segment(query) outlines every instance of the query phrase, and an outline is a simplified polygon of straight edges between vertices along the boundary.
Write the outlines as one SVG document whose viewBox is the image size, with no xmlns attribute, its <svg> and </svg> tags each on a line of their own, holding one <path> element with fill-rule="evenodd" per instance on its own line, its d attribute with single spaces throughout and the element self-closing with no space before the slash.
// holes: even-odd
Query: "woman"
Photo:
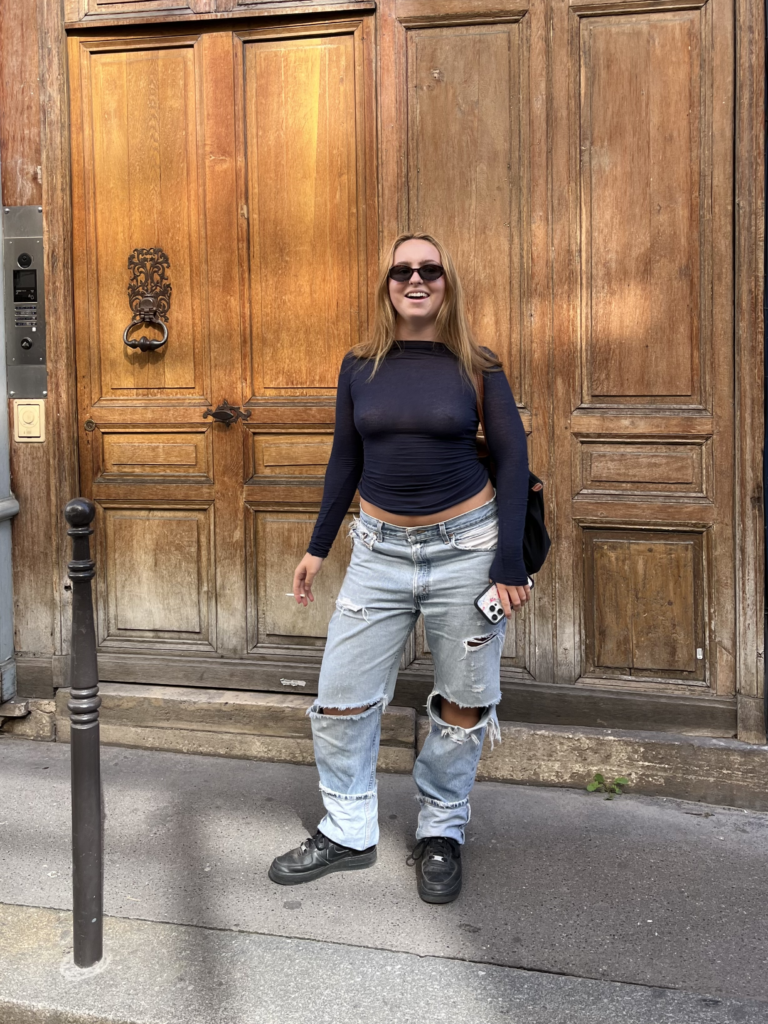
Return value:
<svg viewBox="0 0 768 1024">
<path fill-rule="evenodd" d="M 420 612 L 435 665 L 435 687 L 426 704 L 432 726 L 413 770 L 421 805 L 414 858 L 421 858 L 418 893 L 428 903 L 454 901 L 461 889 L 460 849 L 470 812 L 468 801 L 487 729 L 492 741 L 500 738 L 496 709 L 500 696 L 499 669 L 506 619 L 492 627 L 473 602 L 494 581 L 507 619 L 527 602 L 530 594 L 522 551 L 528 480 L 526 438 L 509 385 L 495 355 L 475 344 L 467 322 L 460 283 L 449 254 L 433 236 L 409 233 L 395 240 L 378 285 L 373 337 L 344 356 L 338 382 L 335 434 L 321 508 L 308 550 L 294 574 L 294 597 L 303 606 L 313 599 L 312 586 L 358 487 L 361 513 L 352 523 L 353 554 L 330 624 L 320 676 L 318 698 L 309 711 L 325 813 L 315 836 L 273 861 L 268 874 L 279 884 L 299 884 L 330 872 L 362 869 L 375 863 L 378 837 L 376 771 L 382 712 L 392 699 L 402 650 Z M 495 491 L 476 449 L 478 374 L 483 373 L 484 417 L 497 478 Z"/>
</svg>

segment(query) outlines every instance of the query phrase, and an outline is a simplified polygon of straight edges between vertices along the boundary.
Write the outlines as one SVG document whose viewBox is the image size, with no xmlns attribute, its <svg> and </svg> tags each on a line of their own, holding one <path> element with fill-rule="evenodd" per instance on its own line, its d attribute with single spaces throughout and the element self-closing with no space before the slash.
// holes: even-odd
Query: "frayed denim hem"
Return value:
<svg viewBox="0 0 768 1024">
<path fill-rule="evenodd" d="M 377 799 L 377 788 L 362 794 L 345 794 L 336 792 L 324 786 L 321 782 L 318 787 L 324 796 L 328 796 L 341 801 L 356 801 Z"/>
<path fill-rule="evenodd" d="M 471 809 L 468 798 L 457 802 L 446 803 L 427 797 L 419 792 L 417 799 L 421 806 L 416 834 L 417 841 L 434 836 L 445 836 L 454 840 L 460 844 L 464 844 L 465 840 L 464 830 L 471 817 Z"/>
<path fill-rule="evenodd" d="M 421 805 L 428 805 L 446 810 L 451 810 L 466 806 L 470 803 L 468 797 L 460 801 L 446 803 L 426 796 L 420 793 L 415 797 Z"/>
</svg>

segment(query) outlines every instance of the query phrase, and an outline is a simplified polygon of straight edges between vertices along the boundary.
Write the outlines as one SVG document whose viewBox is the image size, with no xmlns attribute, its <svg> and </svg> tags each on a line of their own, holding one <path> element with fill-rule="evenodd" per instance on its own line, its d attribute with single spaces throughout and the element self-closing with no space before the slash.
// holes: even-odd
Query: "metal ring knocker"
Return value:
<svg viewBox="0 0 768 1024">
<path fill-rule="evenodd" d="M 156 350 L 166 344 L 168 337 L 167 324 L 172 287 L 166 276 L 166 271 L 170 265 L 168 256 L 159 247 L 148 249 L 135 249 L 128 259 L 128 268 L 132 273 L 132 281 L 128 284 L 129 303 L 134 315 L 123 335 L 124 345 L 144 352 Z M 140 324 L 156 324 L 162 331 L 162 338 L 149 338 L 144 335 L 137 339 L 129 339 L 128 334 Z"/>
</svg>

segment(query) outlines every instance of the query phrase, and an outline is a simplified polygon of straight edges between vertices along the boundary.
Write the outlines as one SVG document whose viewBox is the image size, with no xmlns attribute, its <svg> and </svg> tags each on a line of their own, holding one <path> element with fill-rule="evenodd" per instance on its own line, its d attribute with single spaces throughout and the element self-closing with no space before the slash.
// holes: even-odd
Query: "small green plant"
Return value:
<svg viewBox="0 0 768 1024">
<path fill-rule="evenodd" d="M 597 772 L 588 784 L 586 788 L 588 792 L 603 792 L 607 794 L 605 799 L 612 800 L 615 795 L 621 795 L 624 788 L 630 784 L 628 779 L 623 776 L 618 776 L 614 778 L 612 782 L 608 782 L 602 774 Z"/>
</svg>

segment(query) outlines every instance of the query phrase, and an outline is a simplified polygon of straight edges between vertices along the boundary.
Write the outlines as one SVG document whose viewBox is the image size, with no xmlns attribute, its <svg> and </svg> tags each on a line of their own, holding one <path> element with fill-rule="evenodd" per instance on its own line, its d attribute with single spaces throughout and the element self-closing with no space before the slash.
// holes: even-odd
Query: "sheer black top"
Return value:
<svg viewBox="0 0 768 1024">
<path fill-rule="evenodd" d="M 358 487 L 362 498 L 384 510 L 401 515 L 425 515 L 439 512 L 478 494 L 488 481 L 488 472 L 478 458 L 475 441 L 478 423 L 475 391 L 463 375 L 457 358 L 441 343 L 408 341 L 395 344 L 371 380 L 371 364 L 348 353 L 342 363 L 338 384 L 334 441 L 326 474 L 322 504 L 308 550 L 311 554 L 326 557 Z M 495 463 L 499 527 L 498 548 L 489 572 L 494 582 L 520 586 L 528 582 L 521 549 L 527 502 L 528 476 L 526 436 L 506 375 L 500 370 L 484 373 L 484 415 L 489 449 Z"/>
</svg>

